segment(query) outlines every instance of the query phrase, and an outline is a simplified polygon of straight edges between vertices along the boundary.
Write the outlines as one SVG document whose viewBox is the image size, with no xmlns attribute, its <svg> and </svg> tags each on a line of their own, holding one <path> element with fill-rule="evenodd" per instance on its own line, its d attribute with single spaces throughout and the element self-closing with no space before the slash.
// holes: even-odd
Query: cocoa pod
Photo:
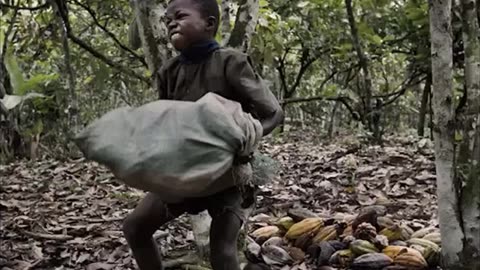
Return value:
<svg viewBox="0 0 480 270">
<path fill-rule="evenodd" d="M 293 224 L 287 232 L 285 236 L 287 239 L 294 240 L 305 234 L 313 234 L 317 232 L 323 225 L 323 219 L 321 218 L 307 218 L 297 223 Z"/>
<path fill-rule="evenodd" d="M 378 253 L 379 251 L 373 244 L 365 240 L 355 240 L 350 243 L 350 250 L 357 256 L 358 256 L 369 253 Z"/>
<path fill-rule="evenodd" d="M 277 226 L 264 226 L 266 227 L 262 227 L 252 232 L 251 235 L 257 242 L 261 244 L 262 243 L 268 239 L 279 234 L 280 230 Z"/>
<path fill-rule="evenodd" d="M 310 234 L 305 234 L 301 236 L 294 241 L 294 246 L 299 248 L 303 250 L 307 250 L 310 245 L 311 247 L 312 243 L 312 235 Z"/>
<path fill-rule="evenodd" d="M 410 248 L 407 248 L 407 252 L 403 252 L 397 255 L 394 259 L 394 263 L 398 265 L 404 266 L 410 268 L 408 269 L 417 270 L 424 269 L 428 267 L 428 265 L 422 254 L 418 251 L 414 249 Z"/>
<path fill-rule="evenodd" d="M 398 265 L 391 265 L 389 266 L 385 267 L 381 270 L 410 270 L 407 267 Z"/>
<path fill-rule="evenodd" d="M 327 265 L 329 261 L 329 260 L 336 251 L 328 242 L 324 241 L 317 244 L 319 245 L 320 251 L 319 255 L 317 258 L 317 266 Z"/>
<path fill-rule="evenodd" d="M 411 235 L 411 238 L 422 238 L 428 234 L 430 234 L 436 232 L 438 233 L 439 231 L 440 230 L 434 227 L 427 227 L 425 228 L 424 228 L 415 232 Z"/>
<path fill-rule="evenodd" d="M 405 240 L 410 239 L 412 234 L 414 233 L 413 229 L 411 229 L 408 225 L 404 224 L 403 224 L 400 226 L 401 236 L 400 240 Z"/>
<path fill-rule="evenodd" d="M 335 250 L 336 251 L 346 249 L 348 249 L 349 245 L 349 243 L 347 243 L 337 240 L 329 240 L 331 241 L 327 241 Z"/>
<path fill-rule="evenodd" d="M 433 232 L 435 233 L 431 233 L 424 236 L 423 239 L 425 239 L 430 241 L 440 246 L 441 244 L 441 234 L 438 232 Z"/>
<path fill-rule="evenodd" d="M 285 231 L 288 231 L 295 223 L 293 219 L 291 217 L 287 216 L 279 219 L 273 224 L 277 226 L 282 230 Z"/>
<path fill-rule="evenodd" d="M 334 240 L 337 236 L 337 230 L 336 225 L 331 225 L 329 226 L 328 226 L 321 228 L 313 239 L 314 244 L 315 243 L 319 243 L 323 241 L 325 241 Z"/>
<path fill-rule="evenodd" d="M 350 249 L 348 249 L 344 250 L 336 251 L 331 257 L 329 261 L 329 264 L 334 267 L 341 268 L 348 268 L 351 264 L 353 262 L 354 256 Z"/>
<path fill-rule="evenodd" d="M 306 256 L 304 252 L 300 249 L 295 247 L 288 247 L 287 250 L 288 253 L 292 258 L 294 262 L 300 262 L 304 261 Z"/>
<path fill-rule="evenodd" d="M 264 248 L 262 248 L 261 255 L 265 263 L 266 263 L 270 265 L 283 265 L 288 264 L 293 262 L 293 258 L 288 254 L 288 252 L 281 248 L 276 246 L 271 245 Z"/>
<path fill-rule="evenodd" d="M 373 241 L 373 244 L 380 250 L 388 246 L 389 244 L 388 238 L 386 236 L 382 235 L 377 235 Z"/>
<path fill-rule="evenodd" d="M 283 238 L 276 236 L 273 237 L 265 241 L 262 245 L 262 247 L 265 247 L 271 245 L 277 246 L 281 246 L 286 243 L 285 242 Z"/>
<path fill-rule="evenodd" d="M 352 227 L 353 231 L 356 231 L 358 226 L 363 223 L 368 223 L 373 226 L 377 226 L 377 220 L 378 214 L 376 210 L 374 209 L 368 209 L 364 210 L 360 210 L 359 214 L 358 215 L 355 219 L 352 224 Z"/>
<path fill-rule="evenodd" d="M 396 256 L 402 253 L 408 252 L 408 248 L 403 246 L 396 246 L 390 245 L 392 246 L 388 246 L 383 249 L 382 252 L 383 253 L 390 257 L 390 258 L 395 259 Z"/>
<path fill-rule="evenodd" d="M 373 241 L 377 235 L 377 231 L 375 227 L 369 223 L 363 223 L 359 225 L 358 226 L 354 232 L 353 236 L 357 239 L 365 240 L 369 241 Z"/>
<path fill-rule="evenodd" d="M 353 261 L 352 266 L 351 264 L 352 269 L 358 270 L 375 269 L 381 269 L 392 264 L 393 260 L 389 257 L 386 255 L 382 253 L 368 253 L 370 254 L 365 254 L 358 257 Z"/>
<path fill-rule="evenodd" d="M 384 235 L 388 238 L 389 241 L 402 240 L 402 229 L 400 226 L 396 225 L 394 226 L 389 228 L 385 228 L 379 232 L 379 234 Z"/>
<path fill-rule="evenodd" d="M 433 242 L 426 239 L 420 238 L 412 238 L 408 240 L 407 239 L 407 244 L 412 245 L 417 245 L 421 246 L 425 248 L 429 248 L 436 252 L 438 252 L 440 248 L 437 244 L 433 243 Z"/>
<path fill-rule="evenodd" d="M 379 216 L 378 218 L 377 216 L 377 223 L 380 230 L 385 228 L 389 228 L 395 226 L 395 224 L 392 219 L 388 218 L 390 217 L 383 216 Z"/>
<path fill-rule="evenodd" d="M 407 247 L 408 245 L 407 243 L 401 240 L 398 240 L 390 242 L 390 245 L 393 246 L 400 246 Z"/>
<path fill-rule="evenodd" d="M 295 208 L 288 210 L 288 211 L 287 215 L 291 217 L 296 223 L 300 222 L 305 219 L 310 218 L 318 218 L 318 215 L 311 211 L 307 209 L 303 208 Z"/>
<path fill-rule="evenodd" d="M 255 263 L 260 261 L 261 248 L 259 244 L 255 242 L 250 242 L 247 246 L 245 251 L 244 254 L 248 261 Z"/>
</svg>

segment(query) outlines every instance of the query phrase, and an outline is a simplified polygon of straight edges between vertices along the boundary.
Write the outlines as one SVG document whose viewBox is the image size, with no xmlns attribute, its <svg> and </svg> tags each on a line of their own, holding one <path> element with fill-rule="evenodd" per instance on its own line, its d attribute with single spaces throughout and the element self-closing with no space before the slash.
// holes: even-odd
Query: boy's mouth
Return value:
<svg viewBox="0 0 480 270">
<path fill-rule="evenodd" d="M 177 38 L 180 34 L 180 32 L 176 31 L 172 31 L 170 34 L 170 39 L 172 39 Z"/>
</svg>

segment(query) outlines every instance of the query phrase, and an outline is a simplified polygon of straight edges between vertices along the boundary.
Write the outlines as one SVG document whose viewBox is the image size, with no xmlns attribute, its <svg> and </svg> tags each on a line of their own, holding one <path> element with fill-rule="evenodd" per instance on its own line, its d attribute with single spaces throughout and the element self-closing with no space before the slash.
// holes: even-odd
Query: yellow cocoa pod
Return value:
<svg viewBox="0 0 480 270">
<path fill-rule="evenodd" d="M 393 246 L 388 246 L 383 249 L 382 252 L 383 253 L 390 257 L 390 258 L 395 259 L 395 257 L 401 253 L 407 252 L 408 251 L 406 247 L 402 246 L 395 246 L 391 245 Z"/>
<path fill-rule="evenodd" d="M 436 232 L 440 232 L 439 231 L 437 228 L 433 227 L 426 227 L 426 228 L 419 230 L 415 232 L 411 235 L 411 238 L 422 238 L 428 234 Z"/>
<path fill-rule="evenodd" d="M 313 234 L 315 233 L 322 227 L 324 222 L 322 218 L 314 217 L 312 218 L 308 218 L 304 219 L 301 221 L 292 225 L 289 229 L 285 235 L 286 238 L 292 240 L 296 239 L 303 235 L 308 234 Z"/>
<path fill-rule="evenodd" d="M 341 236 L 343 238 L 347 236 L 352 236 L 353 234 L 353 227 L 352 225 L 348 225 L 343 232 Z"/>
<path fill-rule="evenodd" d="M 279 227 L 285 231 L 287 231 L 295 224 L 294 220 L 290 217 L 288 216 L 286 216 L 281 218 L 275 222 L 275 225 Z"/>
<path fill-rule="evenodd" d="M 414 249 L 410 248 L 407 248 L 407 251 L 399 254 L 394 258 L 394 263 L 398 265 L 407 267 L 408 269 L 417 270 L 424 269 L 428 267 L 428 265 L 422 254 L 418 251 Z"/>
<path fill-rule="evenodd" d="M 402 238 L 402 228 L 397 225 L 394 226 L 389 228 L 385 228 L 378 233 L 387 237 L 389 241 L 401 240 Z"/>
<path fill-rule="evenodd" d="M 262 242 L 274 236 L 279 235 L 277 234 L 281 231 L 280 230 L 277 226 L 275 226 L 271 225 L 273 226 L 268 226 L 262 227 L 252 232 L 251 235 L 257 242 Z"/>
<path fill-rule="evenodd" d="M 323 241 L 328 241 L 333 240 L 337 237 L 337 233 L 336 226 L 334 225 L 329 225 L 331 226 L 326 226 L 320 229 L 316 235 L 313 239 L 313 243 L 319 243 Z"/>
<path fill-rule="evenodd" d="M 429 240 L 430 241 L 438 245 L 441 245 L 441 234 L 438 232 L 433 232 L 435 233 L 431 233 L 424 236 L 423 239 Z"/>
<path fill-rule="evenodd" d="M 364 240 L 355 240 L 350 243 L 350 250 L 357 256 L 370 253 L 378 253 L 379 251 L 373 244 L 368 241 Z"/>
</svg>

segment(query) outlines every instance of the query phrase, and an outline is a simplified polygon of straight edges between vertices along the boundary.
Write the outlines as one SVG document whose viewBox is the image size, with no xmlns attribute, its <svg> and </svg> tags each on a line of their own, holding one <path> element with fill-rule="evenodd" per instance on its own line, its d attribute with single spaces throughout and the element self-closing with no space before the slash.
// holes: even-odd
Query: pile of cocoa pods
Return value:
<svg viewBox="0 0 480 270">
<path fill-rule="evenodd" d="M 292 266 L 298 265 L 307 261 L 318 269 L 351 269 L 408 270 L 435 269 L 438 265 L 441 252 L 441 239 L 439 229 L 435 227 L 425 227 L 416 231 L 404 223 L 396 222 L 384 215 L 379 215 L 375 209 L 370 209 L 355 215 L 345 215 L 335 218 L 286 216 L 278 218 L 270 218 L 254 224 L 247 238 L 246 256 L 251 263 L 266 264 L 273 269 L 293 269 Z"/>
</svg>

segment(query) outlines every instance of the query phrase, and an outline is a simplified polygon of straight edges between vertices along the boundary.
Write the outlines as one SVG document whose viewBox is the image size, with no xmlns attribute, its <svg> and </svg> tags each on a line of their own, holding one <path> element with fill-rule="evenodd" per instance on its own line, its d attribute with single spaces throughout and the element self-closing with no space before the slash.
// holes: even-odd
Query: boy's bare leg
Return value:
<svg viewBox="0 0 480 270">
<path fill-rule="evenodd" d="M 237 251 L 237 241 L 242 223 L 241 219 L 231 211 L 224 211 L 213 217 L 210 231 L 210 235 L 211 263 L 214 270 L 240 270 Z"/>
<path fill-rule="evenodd" d="M 168 212 L 166 205 L 159 197 L 152 193 L 148 193 L 145 198 L 141 200 L 139 204 L 130 215 L 126 217 L 123 226 L 124 235 L 131 249 L 138 266 L 142 270 L 163 270 L 161 256 L 157 246 L 152 236 L 158 228 L 175 217 Z"/>
</svg>

